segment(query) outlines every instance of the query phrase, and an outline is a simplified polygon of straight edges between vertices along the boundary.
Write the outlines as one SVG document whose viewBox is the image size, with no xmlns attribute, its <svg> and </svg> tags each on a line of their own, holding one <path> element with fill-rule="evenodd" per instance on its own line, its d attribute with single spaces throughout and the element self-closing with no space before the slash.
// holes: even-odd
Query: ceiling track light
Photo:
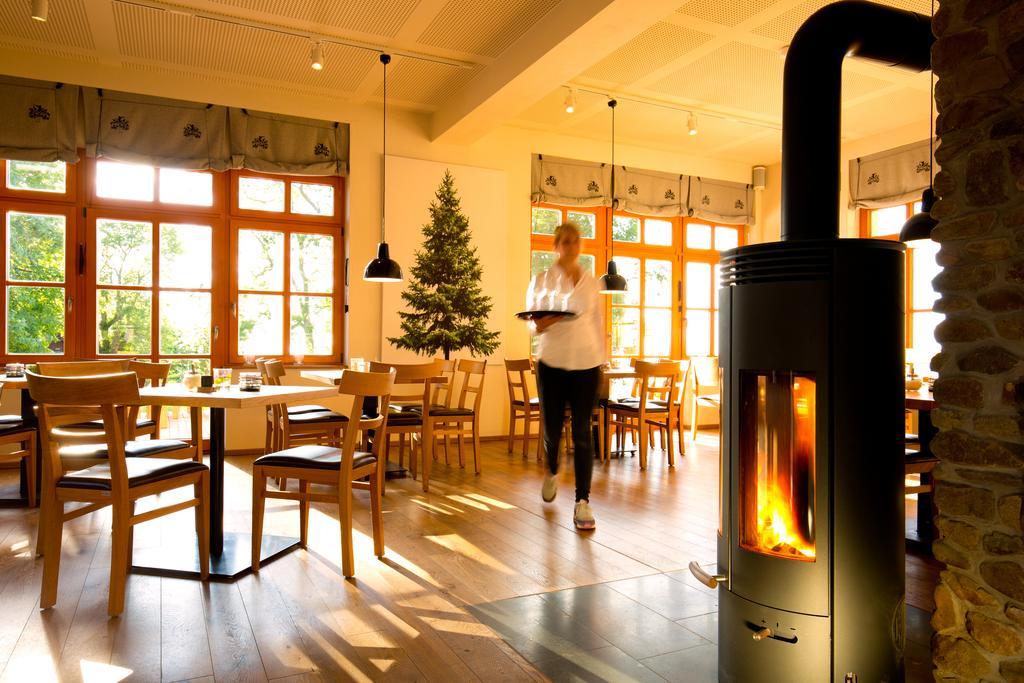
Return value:
<svg viewBox="0 0 1024 683">
<path fill-rule="evenodd" d="M 41 22 L 46 22 L 48 17 L 48 0 L 32 0 L 31 5 L 31 18 Z"/>
<path fill-rule="evenodd" d="M 320 42 L 315 42 L 311 47 L 310 55 L 311 69 L 318 71 L 322 70 L 324 64 L 323 49 Z"/>
<path fill-rule="evenodd" d="M 576 96 L 575 91 L 569 87 L 564 103 L 565 112 L 571 114 L 575 112 L 576 106 Z"/>
<path fill-rule="evenodd" d="M 691 136 L 696 136 L 698 133 L 697 121 L 695 113 L 690 112 L 688 116 L 687 122 L 688 134 Z"/>
</svg>

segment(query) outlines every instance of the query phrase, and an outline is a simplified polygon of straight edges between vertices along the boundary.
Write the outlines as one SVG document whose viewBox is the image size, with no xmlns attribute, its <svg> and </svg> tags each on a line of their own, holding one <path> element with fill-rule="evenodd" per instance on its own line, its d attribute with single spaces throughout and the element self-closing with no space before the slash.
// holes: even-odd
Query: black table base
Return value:
<svg viewBox="0 0 1024 683">
<path fill-rule="evenodd" d="M 148 575 L 196 579 L 200 578 L 198 551 L 195 537 L 191 536 L 187 542 L 133 550 L 131 572 Z M 210 557 L 210 581 L 233 582 L 251 573 L 251 534 L 243 532 L 228 532 L 222 535 L 222 550 L 218 555 Z M 298 538 L 273 535 L 263 535 L 261 547 L 261 565 L 276 559 L 300 547 Z"/>
</svg>

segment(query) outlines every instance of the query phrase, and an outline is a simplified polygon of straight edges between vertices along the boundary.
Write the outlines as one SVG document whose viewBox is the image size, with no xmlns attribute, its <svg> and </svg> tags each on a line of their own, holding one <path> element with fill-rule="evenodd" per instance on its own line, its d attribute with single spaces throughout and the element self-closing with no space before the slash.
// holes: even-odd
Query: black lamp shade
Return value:
<svg viewBox="0 0 1024 683">
<path fill-rule="evenodd" d="M 926 188 L 922 195 L 922 210 L 909 218 L 901 229 L 899 238 L 901 242 L 929 239 L 932 231 L 938 223 L 930 214 L 935 202 L 934 191 L 930 188 Z"/>
<path fill-rule="evenodd" d="M 614 260 L 609 260 L 607 268 L 607 273 L 601 277 L 599 285 L 601 294 L 615 294 L 627 291 L 627 283 L 625 278 L 617 272 L 617 266 Z"/>
<path fill-rule="evenodd" d="M 376 282 L 398 282 L 402 280 L 402 270 L 398 263 L 390 258 L 389 253 L 389 248 L 387 242 L 381 242 L 378 246 L 377 257 L 369 262 L 364 270 L 363 279 L 367 281 Z"/>
</svg>

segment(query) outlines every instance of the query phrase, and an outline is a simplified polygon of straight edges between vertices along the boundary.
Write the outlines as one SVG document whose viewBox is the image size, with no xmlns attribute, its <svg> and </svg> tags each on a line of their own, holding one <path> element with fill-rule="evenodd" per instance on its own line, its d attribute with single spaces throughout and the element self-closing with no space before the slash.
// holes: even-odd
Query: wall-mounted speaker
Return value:
<svg viewBox="0 0 1024 683">
<path fill-rule="evenodd" d="M 755 190 L 763 190 L 766 186 L 766 167 L 761 165 L 752 167 L 752 185 Z"/>
</svg>

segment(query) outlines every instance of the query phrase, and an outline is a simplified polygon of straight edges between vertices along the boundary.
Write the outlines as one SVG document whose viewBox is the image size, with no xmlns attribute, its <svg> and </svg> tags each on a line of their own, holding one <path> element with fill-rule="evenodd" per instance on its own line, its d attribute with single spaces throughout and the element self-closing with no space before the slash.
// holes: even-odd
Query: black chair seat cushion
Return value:
<svg viewBox="0 0 1024 683">
<path fill-rule="evenodd" d="M 162 439 L 154 440 L 144 440 L 128 441 L 125 445 L 125 451 L 126 457 L 130 458 L 151 456 L 168 452 L 192 448 L 188 443 L 178 440 Z M 60 456 L 67 458 L 81 458 L 96 459 L 108 457 L 107 444 L 89 444 L 66 446 L 59 449 Z"/>
<path fill-rule="evenodd" d="M 472 416 L 474 413 L 472 409 L 465 408 L 451 407 L 440 405 L 432 405 L 430 409 L 430 416 Z M 417 406 L 415 412 L 422 414 L 422 408 Z"/>
<path fill-rule="evenodd" d="M 268 466 L 325 470 L 340 470 L 342 451 L 338 448 L 316 445 L 305 445 L 295 447 L 262 456 L 254 461 L 254 466 Z M 357 469 L 376 462 L 376 457 L 371 453 L 356 451 L 353 455 L 352 469 Z"/>
<path fill-rule="evenodd" d="M 307 404 L 305 405 L 288 406 L 287 413 L 288 411 L 289 416 L 303 414 L 303 413 L 324 412 L 330 412 L 330 409 L 320 405 Z"/>
<path fill-rule="evenodd" d="M 389 405 L 389 413 L 407 413 L 421 411 L 421 404 L 417 403 L 416 404 L 396 405 Z"/>
<path fill-rule="evenodd" d="M 63 426 L 62 429 L 73 429 L 90 430 L 103 431 L 103 421 L 100 419 L 95 420 Z M 141 429 L 153 427 L 156 425 L 155 421 L 146 417 L 145 419 L 138 419 L 136 423 L 136 428 Z"/>
<path fill-rule="evenodd" d="M 18 433 L 34 431 L 33 427 L 25 425 L 21 417 L 17 415 L 0 415 L 0 436 Z"/>
<path fill-rule="evenodd" d="M 0 427 L 1 427 L 17 423 L 20 425 L 24 419 L 19 415 L 0 415 Z"/>
<path fill-rule="evenodd" d="M 422 415 L 417 412 L 408 411 L 408 412 L 390 411 L 387 420 L 387 426 L 418 426 L 422 424 Z"/>
<path fill-rule="evenodd" d="M 338 413 L 326 409 L 322 411 L 294 414 L 289 414 L 288 419 L 290 424 L 314 424 L 336 422 L 348 422 L 348 417 Z"/>
<path fill-rule="evenodd" d="M 906 433 L 905 436 L 905 443 L 910 444 L 915 444 L 920 443 L 920 439 L 918 434 Z"/>
<path fill-rule="evenodd" d="M 531 406 L 539 406 L 540 402 L 539 397 L 532 397 L 529 402 Z M 521 400 L 514 400 L 513 405 L 523 406 L 524 402 Z"/>
<path fill-rule="evenodd" d="M 608 408 L 612 410 L 627 412 L 632 412 L 639 413 L 640 406 L 639 402 L 635 403 L 615 402 L 609 404 Z M 662 413 L 667 412 L 667 402 L 648 401 L 645 409 L 647 413 Z"/>
<path fill-rule="evenodd" d="M 145 458 L 141 459 L 126 459 L 129 487 L 136 487 L 161 481 L 184 475 L 203 471 L 208 469 L 206 465 L 190 460 Z M 100 463 L 85 469 L 65 474 L 56 485 L 61 488 L 96 490 L 102 491 L 111 490 L 111 475 L 109 463 Z"/>
</svg>

